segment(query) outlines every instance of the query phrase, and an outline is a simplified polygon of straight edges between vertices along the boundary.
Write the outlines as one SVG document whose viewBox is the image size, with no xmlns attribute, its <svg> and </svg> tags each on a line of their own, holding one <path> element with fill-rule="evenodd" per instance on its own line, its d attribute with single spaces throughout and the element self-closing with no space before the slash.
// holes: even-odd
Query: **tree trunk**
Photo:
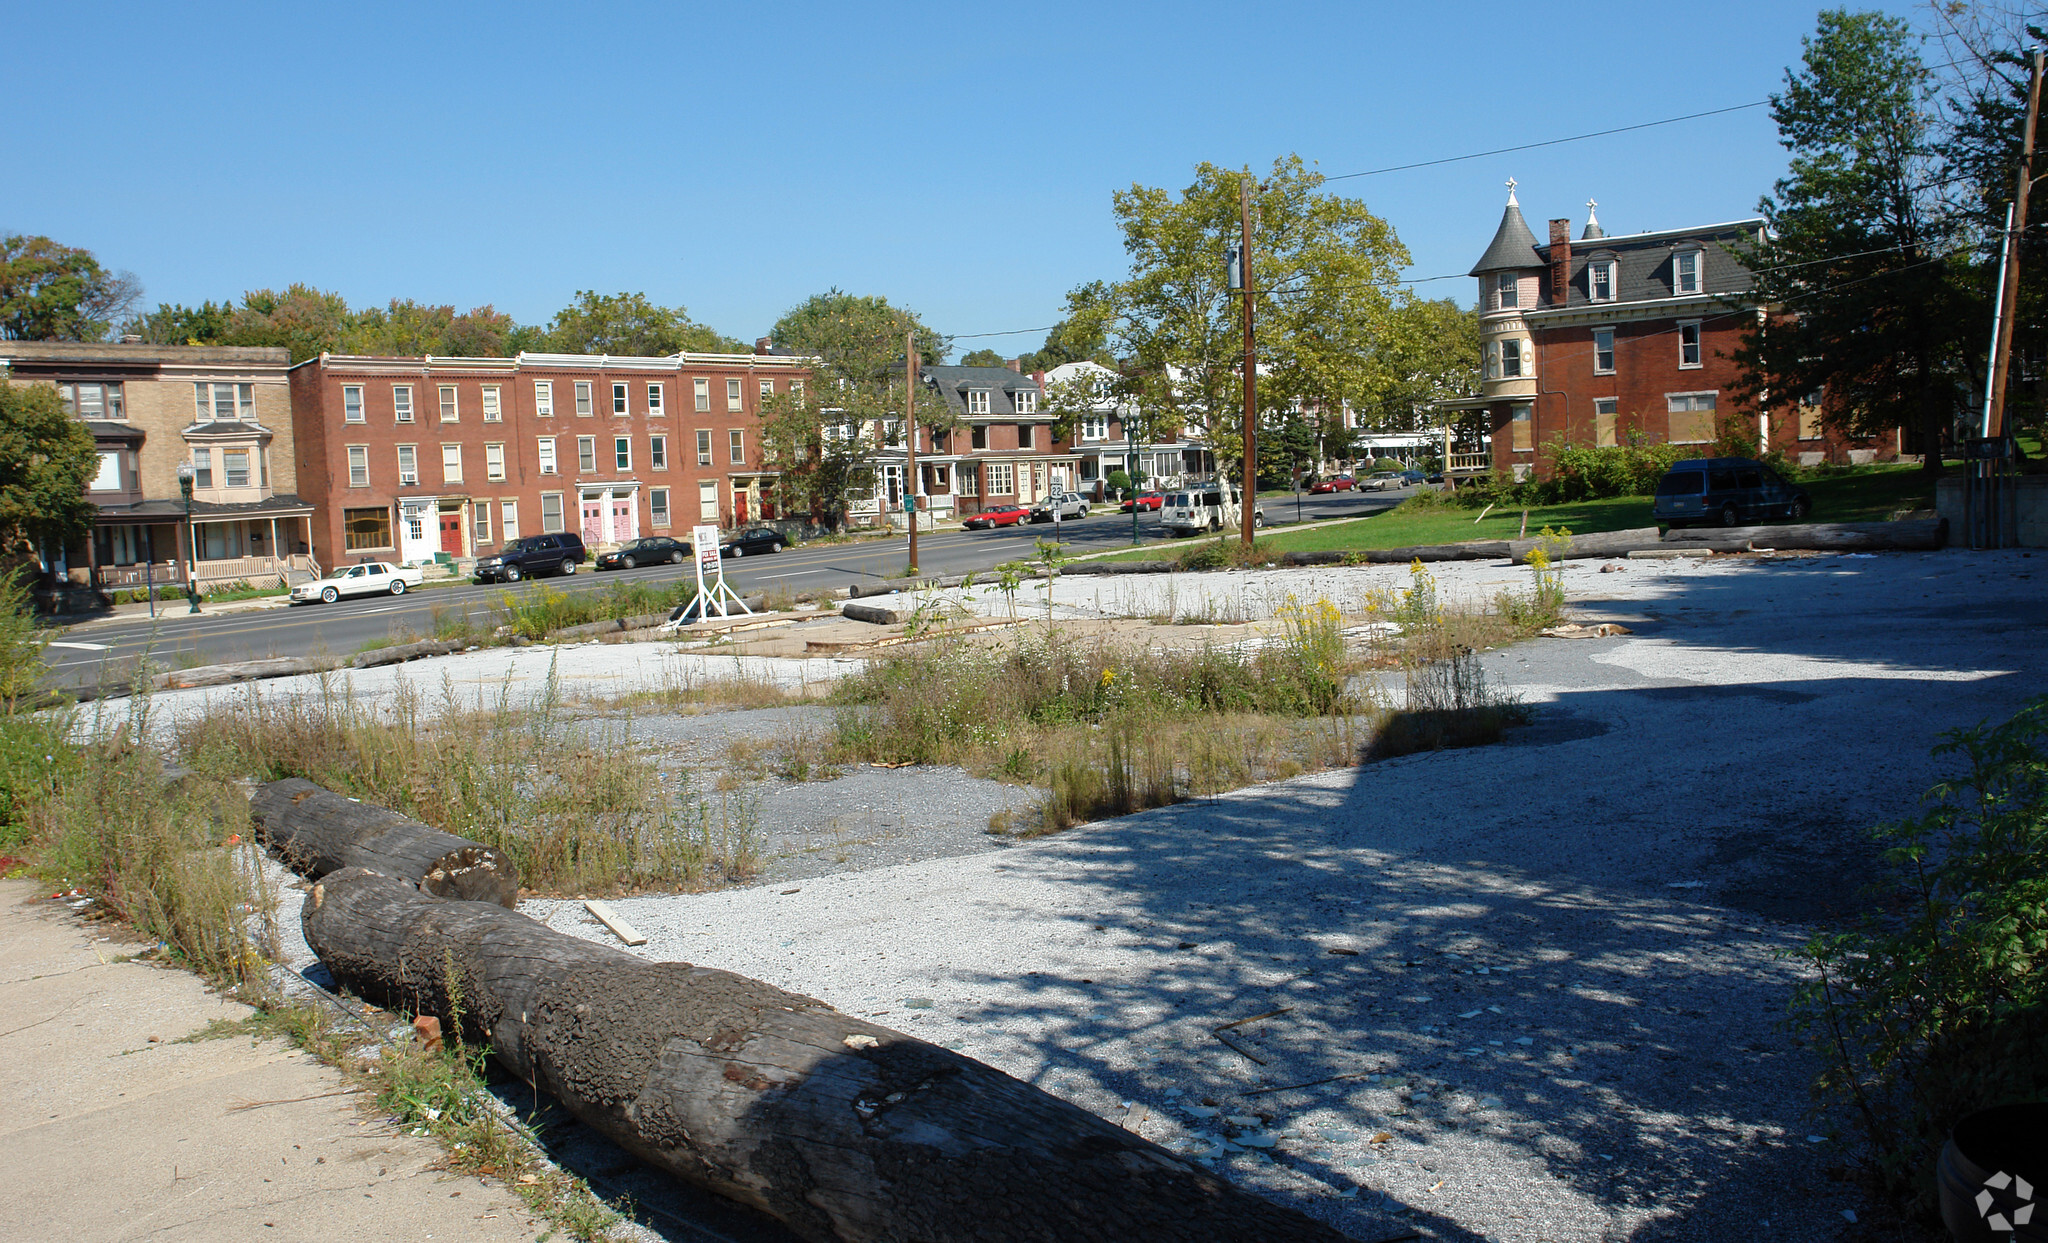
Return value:
<svg viewBox="0 0 2048 1243">
<path fill-rule="evenodd" d="M 1407 564 L 1414 561 L 1432 562 L 1507 559 L 1510 555 L 1510 543 L 1504 540 L 1483 540 L 1460 543 L 1359 550 L 1335 550 L 1285 553 L 1279 558 L 1284 565 L 1306 565 L 1361 563 L 1372 564 Z"/>
<path fill-rule="evenodd" d="M 732 973 L 675 962 L 653 962 L 549 929 L 524 916 L 479 903 L 439 902 L 392 878 L 352 869 L 328 875 L 309 893 L 302 916 L 308 942 L 337 977 L 380 1005 L 441 1018 L 443 1029 L 483 1043 L 506 1069 L 558 1098 L 576 1116 L 659 1170 L 768 1212 L 806 1239 L 839 1243 L 893 1240 L 948 1241 L 1338 1241 L 1342 1234 L 1244 1191 L 1117 1126 L 960 1054 L 836 1012 L 830 1006 Z M 459 989 L 461 1014 L 451 1013 L 449 984 Z"/>
<path fill-rule="evenodd" d="M 1561 551 L 1551 551 L 1551 560 L 1599 558 L 1622 556 L 1635 549 L 1656 547 L 1660 541 L 1660 529 L 1654 526 L 1640 529 L 1582 534 L 1570 536 Z M 1541 537 L 1509 541 L 1512 558 L 1516 563 L 1525 563 L 1530 551 L 1544 543 Z"/>
<path fill-rule="evenodd" d="M 1844 551 L 1930 551 L 1940 549 L 1945 542 L 1947 519 L 1937 519 L 1866 523 L 1812 523 L 1784 526 L 1674 528 L 1664 535 L 1665 546 L 1747 541 L 1757 549 Z"/>
<path fill-rule="evenodd" d="M 451 835 L 387 809 L 359 803 L 296 777 L 265 784 L 251 799 L 250 816 L 259 841 L 277 851 L 287 865 L 314 881 L 343 868 L 359 867 L 395 877 L 439 897 L 515 907 L 519 883 L 514 863 L 500 849 Z"/>
</svg>

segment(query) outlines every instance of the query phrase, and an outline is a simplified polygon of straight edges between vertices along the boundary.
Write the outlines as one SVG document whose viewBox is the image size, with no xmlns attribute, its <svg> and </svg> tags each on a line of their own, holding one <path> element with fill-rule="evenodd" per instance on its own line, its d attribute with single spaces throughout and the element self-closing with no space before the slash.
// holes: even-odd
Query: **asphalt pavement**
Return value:
<svg viewBox="0 0 2048 1243">
<path fill-rule="evenodd" d="M 344 659 L 371 643 L 411 634 L 428 635 L 450 610 L 480 621 L 494 615 L 507 595 L 527 596 L 540 591 L 597 592 L 617 582 L 682 580 L 693 574 L 690 566 L 661 565 L 598 574 L 586 563 L 575 575 L 508 585 L 432 585 L 401 597 L 378 597 L 296 607 L 190 614 L 178 600 L 154 618 L 126 616 L 65 622 L 46 654 L 52 688 L 73 688 L 125 681 L 142 657 L 163 668 L 276 657 L 329 655 Z M 771 556 L 730 559 L 724 565 L 727 582 L 743 594 L 782 587 L 796 593 L 900 576 L 907 564 L 907 536 L 852 543 L 804 545 Z M 1054 527 L 1042 524 L 981 531 L 946 529 L 919 534 L 919 570 L 931 575 L 960 574 L 1034 555 L 1036 540 L 1055 538 Z M 1304 496 L 1298 510 L 1293 498 L 1261 500 L 1270 523 L 1277 528 L 1300 521 L 1359 516 L 1392 507 L 1409 494 L 1405 491 Z M 1109 508 L 1058 525 L 1057 536 L 1071 555 L 1110 551 L 1131 544 L 1132 517 Z M 1137 527 L 1142 542 L 1170 541 L 1154 513 L 1140 515 Z"/>
</svg>

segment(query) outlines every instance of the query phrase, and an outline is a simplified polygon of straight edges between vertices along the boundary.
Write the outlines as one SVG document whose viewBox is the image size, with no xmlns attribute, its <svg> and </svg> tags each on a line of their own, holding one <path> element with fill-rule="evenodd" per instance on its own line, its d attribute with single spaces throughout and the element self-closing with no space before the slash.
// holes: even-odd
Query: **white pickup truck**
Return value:
<svg viewBox="0 0 2048 1243">
<path fill-rule="evenodd" d="M 338 568 L 324 580 L 294 586 L 289 602 L 294 605 L 316 601 L 333 603 L 344 597 L 374 594 L 402 595 L 409 588 L 419 586 L 423 580 L 423 570 L 418 567 L 400 567 L 378 560 Z"/>
</svg>

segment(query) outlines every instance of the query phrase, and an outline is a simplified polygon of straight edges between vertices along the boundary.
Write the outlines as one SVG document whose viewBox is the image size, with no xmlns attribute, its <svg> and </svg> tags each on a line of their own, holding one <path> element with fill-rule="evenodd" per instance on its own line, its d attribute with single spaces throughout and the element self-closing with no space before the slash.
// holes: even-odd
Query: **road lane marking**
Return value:
<svg viewBox="0 0 2048 1243">
<path fill-rule="evenodd" d="M 753 576 L 759 579 L 776 579 L 819 574 L 833 572 L 826 568 L 808 570 L 792 571 L 775 574 L 765 574 Z"/>
<path fill-rule="evenodd" d="M 93 652 L 110 650 L 108 645 L 89 643 L 57 641 L 51 641 L 45 645 L 49 647 Z"/>
</svg>

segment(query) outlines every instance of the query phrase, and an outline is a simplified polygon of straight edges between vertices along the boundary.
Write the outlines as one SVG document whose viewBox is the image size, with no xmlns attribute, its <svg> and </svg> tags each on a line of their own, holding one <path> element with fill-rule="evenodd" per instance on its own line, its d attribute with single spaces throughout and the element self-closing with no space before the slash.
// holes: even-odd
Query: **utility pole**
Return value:
<svg viewBox="0 0 2048 1243">
<path fill-rule="evenodd" d="M 2020 239 L 2024 236 L 2027 222 L 2037 118 L 2043 75 L 2043 51 L 2037 47 L 2030 49 L 2032 68 L 2027 110 L 2023 133 L 2023 150 L 2011 220 L 2006 239 L 1993 368 L 1985 430 L 1988 437 L 2005 436 L 2004 407 L 2020 269 Z"/>
<path fill-rule="evenodd" d="M 1241 219 L 1240 277 L 1244 299 L 1243 323 L 1244 339 L 1243 386 L 1243 480 L 1241 516 L 1241 542 L 1246 548 L 1254 544 L 1256 481 L 1256 386 L 1254 300 L 1250 212 L 1251 179 L 1247 168 L 1240 183 Z"/>
<path fill-rule="evenodd" d="M 915 394 L 919 368 L 914 343 L 914 328 L 907 327 L 905 333 L 906 347 L 905 442 L 906 446 L 905 503 L 909 518 L 908 555 L 908 570 L 912 575 L 918 572 L 918 515 L 916 495 L 917 466 L 916 459 L 917 423 L 915 417 Z"/>
</svg>

